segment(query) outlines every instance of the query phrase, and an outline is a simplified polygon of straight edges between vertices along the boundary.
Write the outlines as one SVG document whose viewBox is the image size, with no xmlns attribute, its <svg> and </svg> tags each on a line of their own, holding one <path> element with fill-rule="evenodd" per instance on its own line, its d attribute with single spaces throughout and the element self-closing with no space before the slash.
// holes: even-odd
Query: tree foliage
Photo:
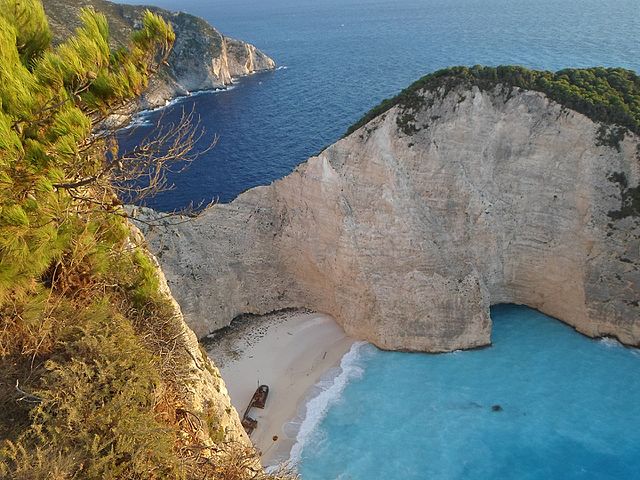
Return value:
<svg viewBox="0 0 640 480">
<path fill-rule="evenodd" d="M 196 478 L 220 478 L 218 457 L 201 453 L 219 447 L 200 443 L 214 432 L 197 433 L 197 429 L 218 428 L 217 419 L 204 417 L 197 422 L 184 420 L 185 373 L 191 363 L 181 342 L 182 327 L 165 295 L 160 291 L 156 268 L 144 250 L 135 242 L 116 195 L 119 181 L 131 179 L 128 173 L 154 175 L 148 169 L 171 160 L 170 148 L 177 148 L 178 155 L 187 155 L 190 124 L 181 126 L 182 134 L 161 136 L 170 146 L 153 143 L 122 156 L 107 119 L 143 91 L 150 77 L 167 56 L 175 37 L 170 25 L 148 11 L 126 49 L 110 50 L 108 20 L 90 9 L 80 10 L 82 23 L 73 36 L 54 48 L 49 45 L 50 35 L 43 9 L 38 0 L 0 0 L 0 407 L 0 477 L 29 480 L 58 479 Z M 255 467 L 255 451 L 244 457 Z M 156 158 L 154 144 L 164 153 Z"/>
<path fill-rule="evenodd" d="M 483 90 L 490 90 L 500 85 L 509 89 L 514 87 L 541 92 L 560 104 L 606 125 L 615 125 L 640 135 L 640 77 L 635 72 L 619 68 L 610 68 L 566 69 L 555 72 L 532 70 L 518 66 L 509 66 L 487 67 L 483 66 L 465 67 L 461 66 L 439 70 L 420 79 L 393 98 L 384 101 L 369 112 L 360 120 L 348 129 L 348 135 L 377 116 L 397 105 L 406 110 L 421 106 L 424 102 L 421 92 L 440 90 L 445 94 L 454 88 L 476 86 Z M 607 130 L 603 135 L 610 135 Z"/>
<path fill-rule="evenodd" d="M 73 37 L 54 49 L 46 48 L 50 37 L 42 6 L 34 1 L 0 0 L 0 228 L 0 302 L 19 298 L 32 287 L 33 279 L 39 276 L 68 249 L 74 238 L 75 216 L 80 208 L 71 192 L 60 189 L 58 185 L 97 175 L 109 161 L 109 146 L 93 135 L 94 127 L 117 106 L 124 104 L 144 89 L 156 58 L 161 58 L 169 49 L 174 37 L 172 30 L 160 18 L 148 12 L 143 21 L 143 27 L 126 51 L 111 52 L 108 45 L 108 25 L 105 17 L 87 9 L 81 10 L 83 24 Z"/>
</svg>

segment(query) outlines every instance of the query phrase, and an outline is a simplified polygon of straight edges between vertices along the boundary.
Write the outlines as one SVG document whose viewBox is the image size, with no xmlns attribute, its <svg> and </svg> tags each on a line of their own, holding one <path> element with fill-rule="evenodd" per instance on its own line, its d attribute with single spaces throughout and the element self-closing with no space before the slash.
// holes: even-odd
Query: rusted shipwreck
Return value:
<svg viewBox="0 0 640 480">
<path fill-rule="evenodd" d="M 247 434 L 250 435 L 254 431 L 258 424 L 257 420 L 256 420 L 249 415 L 252 408 L 257 408 L 264 409 L 269 392 L 269 387 L 266 385 L 260 385 L 254 393 L 250 402 L 245 411 L 241 422 Z"/>
</svg>

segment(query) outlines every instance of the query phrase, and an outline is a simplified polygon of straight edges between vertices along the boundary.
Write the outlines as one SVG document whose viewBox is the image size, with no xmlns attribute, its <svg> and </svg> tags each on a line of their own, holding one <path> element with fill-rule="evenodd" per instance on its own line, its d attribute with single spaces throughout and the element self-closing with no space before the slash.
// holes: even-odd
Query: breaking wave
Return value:
<svg viewBox="0 0 640 480">
<path fill-rule="evenodd" d="M 355 342 L 342 359 L 339 368 L 334 369 L 316 384 L 310 398 L 306 403 L 304 410 L 296 419 L 289 423 L 290 427 L 297 428 L 296 442 L 291 449 L 289 463 L 294 466 L 299 463 L 303 449 L 326 414 L 329 408 L 340 399 L 343 391 L 351 380 L 362 377 L 363 370 L 360 364 L 362 347 L 369 344 L 366 342 Z"/>
<path fill-rule="evenodd" d="M 152 126 L 155 122 L 150 118 L 155 114 L 165 109 L 176 105 L 188 99 L 207 94 L 214 94 L 226 92 L 234 89 L 237 85 L 233 84 L 220 88 L 199 90 L 187 93 L 186 95 L 182 95 L 166 101 L 164 105 L 139 111 L 132 117 L 131 121 L 123 130 L 139 127 Z"/>
</svg>

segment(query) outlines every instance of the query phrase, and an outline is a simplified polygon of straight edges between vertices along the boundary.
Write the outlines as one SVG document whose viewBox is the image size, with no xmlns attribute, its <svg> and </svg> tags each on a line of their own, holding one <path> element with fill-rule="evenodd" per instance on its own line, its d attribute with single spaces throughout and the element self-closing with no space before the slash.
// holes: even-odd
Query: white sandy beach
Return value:
<svg viewBox="0 0 640 480">
<path fill-rule="evenodd" d="M 296 438 L 289 438 L 283 430 L 284 425 L 296 416 L 298 409 L 311 387 L 317 383 L 325 372 L 339 364 L 341 359 L 354 343 L 331 316 L 316 313 L 293 311 L 252 318 L 239 324 L 207 347 L 209 355 L 219 367 L 228 389 L 234 406 L 242 416 L 257 387 L 263 383 L 270 387 L 269 396 L 264 410 L 254 408 L 250 415 L 258 421 L 258 426 L 251 436 L 253 443 L 262 453 L 263 464 L 268 466 L 287 460 Z"/>
</svg>

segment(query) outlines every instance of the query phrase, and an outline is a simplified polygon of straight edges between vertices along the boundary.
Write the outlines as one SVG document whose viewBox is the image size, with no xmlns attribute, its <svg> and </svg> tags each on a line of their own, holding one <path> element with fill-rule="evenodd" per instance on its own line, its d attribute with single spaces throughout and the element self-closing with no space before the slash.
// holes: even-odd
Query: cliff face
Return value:
<svg viewBox="0 0 640 480">
<path fill-rule="evenodd" d="M 188 322 L 199 336 L 226 325 L 240 312 L 262 313 L 286 307 L 305 307 L 333 315 L 349 334 L 387 349 L 443 351 L 487 345 L 491 335 L 490 304 L 507 302 L 527 305 L 560 319 L 589 336 L 613 335 L 626 344 L 640 345 L 640 221 L 636 196 L 640 179 L 640 149 L 638 136 L 630 133 L 616 146 L 602 146 L 600 125 L 585 116 L 549 100 L 543 93 L 498 87 L 491 90 L 467 87 L 420 92 L 419 107 L 408 113 L 397 105 L 271 185 L 250 190 L 228 205 L 213 206 L 190 222 L 146 229 L 146 236 L 159 258 Z M 137 212 L 152 217 L 151 211 Z"/>
<path fill-rule="evenodd" d="M 156 274 L 159 280 L 159 290 L 169 301 L 172 307 L 173 314 L 168 321 L 175 323 L 180 334 L 174 337 L 175 349 L 186 352 L 186 364 L 179 369 L 181 402 L 184 410 L 200 419 L 206 420 L 206 425 L 202 421 L 198 423 L 200 428 L 194 428 L 192 434 L 196 436 L 199 444 L 206 447 L 225 444 L 233 444 L 251 447 L 251 443 L 242 426 L 237 412 L 231 403 L 227 389 L 218 369 L 207 356 L 194 333 L 185 322 L 180 307 L 172 295 L 163 272 L 155 257 L 148 255 L 157 267 Z M 133 245 L 144 245 L 144 238 L 138 229 L 131 225 Z"/>
<path fill-rule="evenodd" d="M 141 101 L 142 108 L 150 108 L 163 105 L 170 99 L 193 91 L 220 88 L 230 85 L 235 78 L 275 68 L 275 62 L 253 45 L 224 36 L 205 21 L 195 16 L 184 13 L 177 13 L 154 7 L 124 5 L 101 0 L 83 0 L 79 1 L 59 0 L 43 0 L 54 36 L 54 41 L 60 42 L 70 35 L 79 24 L 77 17 L 80 6 L 91 6 L 106 15 L 109 21 L 113 45 L 121 45 L 125 44 L 132 30 L 142 17 L 144 10 L 148 9 L 160 15 L 173 25 L 177 40 L 167 62 L 153 78 L 147 91 Z"/>
</svg>

